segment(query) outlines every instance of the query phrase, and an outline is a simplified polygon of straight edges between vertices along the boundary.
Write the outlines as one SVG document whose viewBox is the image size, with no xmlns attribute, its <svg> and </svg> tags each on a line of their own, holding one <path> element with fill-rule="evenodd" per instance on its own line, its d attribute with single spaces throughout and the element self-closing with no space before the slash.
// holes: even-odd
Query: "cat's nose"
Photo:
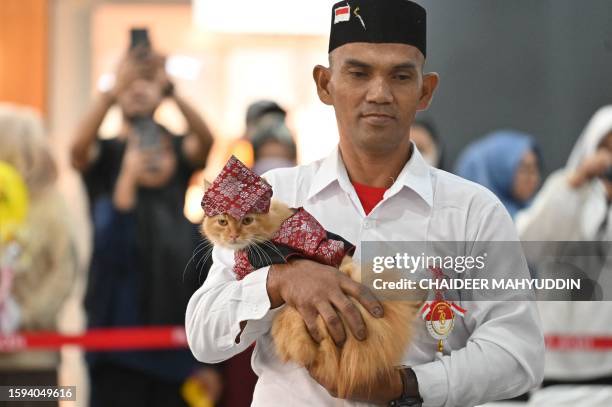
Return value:
<svg viewBox="0 0 612 407">
<path fill-rule="evenodd" d="M 238 236 L 238 234 L 230 234 L 229 236 L 233 241 L 237 240 Z"/>
</svg>

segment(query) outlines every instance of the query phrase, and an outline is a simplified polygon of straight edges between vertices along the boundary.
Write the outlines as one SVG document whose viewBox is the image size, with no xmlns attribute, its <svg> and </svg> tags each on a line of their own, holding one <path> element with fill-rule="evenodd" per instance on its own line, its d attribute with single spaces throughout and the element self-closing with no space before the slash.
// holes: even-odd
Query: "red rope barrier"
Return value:
<svg viewBox="0 0 612 407">
<path fill-rule="evenodd" d="M 104 328 L 92 329 L 80 335 L 65 335 L 54 332 L 23 332 L 7 336 L 0 336 L 0 352 L 9 352 L 25 350 L 55 350 L 67 345 L 78 346 L 84 349 L 94 351 L 170 349 L 187 348 L 187 344 L 184 326 L 153 326 L 148 327 Z M 545 338 L 547 349 L 555 351 L 612 351 L 612 336 L 584 336 L 550 335 Z"/>
<path fill-rule="evenodd" d="M 80 335 L 65 335 L 54 332 L 23 332 L 7 336 L 0 336 L 0 352 L 9 352 L 23 350 L 47 350 L 58 349 L 65 345 L 79 346 L 87 350 L 133 350 L 156 349 L 186 348 L 187 344 L 184 326 L 156 326 L 151 327 L 107 328 L 92 329 Z"/>
</svg>

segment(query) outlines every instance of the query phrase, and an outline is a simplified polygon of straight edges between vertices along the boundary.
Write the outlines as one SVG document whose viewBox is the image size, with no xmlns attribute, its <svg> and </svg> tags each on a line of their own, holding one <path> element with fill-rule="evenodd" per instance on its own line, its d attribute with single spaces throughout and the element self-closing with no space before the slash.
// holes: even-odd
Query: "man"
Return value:
<svg viewBox="0 0 612 407">
<path fill-rule="evenodd" d="M 427 109 L 438 82 L 437 74 L 422 74 L 425 57 L 425 9 L 407 0 L 358 0 L 335 4 L 332 13 L 329 67 L 315 66 L 314 77 L 320 101 L 335 108 L 340 138 L 338 149 L 325 159 L 306 166 L 272 171 L 266 177 L 273 187 L 275 197 L 293 207 L 304 207 L 327 229 L 358 245 L 364 241 L 482 241 L 518 239 L 510 218 L 499 201 L 488 190 L 427 165 L 407 136 L 417 110 Z M 309 374 L 308 370 L 291 363 L 282 364 L 275 354 L 269 331 L 273 317 L 284 303 L 297 308 L 314 340 L 321 340 L 314 321 L 320 314 L 339 347 L 349 334 L 363 340 L 368 335 L 361 316 L 347 296 L 355 297 L 374 316 L 383 317 L 383 307 L 367 288 L 340 274 L 337 270 L 304 259 L 256 270 L 238 282 L 233 273 L 233 252 L 216 248 L 213 252 L 214 263 L 207 281 L 190 300 L 186 316 L 187 337 L 193 353 L 200 360 L 213 363 L 225 360 L 257 341 L 252 365 L 259 378 L 254 395 L 253 406 L 314 406 L 335 405 L 333 385 Z M 468 406 L 515 396 L 535 386 L 541 380 L 543 341 L 534 304 L 524 302 L 466 303 L 467 312 L 444 343 L 444 351 L 437 353 L 436 341 L 428 336 L 424 322 L 415 322 L 415 338 L 403 361 L 403 366 L 391 380 L 383 380 L 369 393 L 363 389 L 347 398 L 352 401 L 381 404 L 437 406 Z M 529 276 L 523 261 L 523 268 L 503 271 L 516 277 Z M 346 320 L 351 332 L 345 332 L 341 320 Z"/>
<path fill-rule="evenodd" d="M 131 51 L 120 63 L 114 88 L 100 97 L 82 121 L 72 148 L 72 164 L 82 173 L 89 197 L 93 229 L 93 247 L 85 303 L 88 328 L 153 325 L 174 325 L 182 323 L 188 299 L 198 286 L 198 273 L 193 270 L 183 272 L 193 253 L 197 234 L 195 227 L 183 215 L 185 192 L 193 172 L 204 165 L 213 140 L 208 127 L 196 111 L 174 90 L 165 73 L 162 58 L 152 52 L 142 55 Z M 91 406 L 187 406 L 180 393 L 182 383 L 199 364 L 186 350 L 167 351 L 91 352 L 87 354 L 91 389 Z M 153 120 L 154 113 L 165 97 L 172 97 L 188 123 L 189 133 L 184 136 L 175 136 Z M 115 104 L 120 107 L 123 119 L 120 135 L 111 139 L 98 139 L 98 130 L 108 110 Z M 217 376 L 211 371 L 199 377 Z"/>
</svg>

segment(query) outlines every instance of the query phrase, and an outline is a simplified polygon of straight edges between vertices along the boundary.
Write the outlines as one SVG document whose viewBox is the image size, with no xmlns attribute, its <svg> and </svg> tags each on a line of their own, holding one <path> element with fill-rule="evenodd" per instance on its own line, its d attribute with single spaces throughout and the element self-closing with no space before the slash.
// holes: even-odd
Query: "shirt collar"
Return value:
<svg viewBox="0 0 612 407">
<path fill-rule="evenodd" d="M 327 157 L 323 159 L 320 166 L 315 172 L 314 178 L 308 193 L 308 199 L 310 199 L 335 181 L 338 181 L 344 190 L 347 183 L 350 184 L 349 178 L 341 159 L 340 158 L 337 144 Z"/>
<path fill-rule="evenodd" d="M 414 144 L 413 145 L 411 158 L 405 165 L 392 186 L 385 192 L 384 199 L 388 198 L 396 194 L 404 187 L 406 187 L 416 192 L 430 207 L 433 206 L 433 190 L 431 180 L 431 168 L 424 160 Z M 308 194 L 308 199 L 310 199 L 336 180 L 344 191 L 350 192 L 353 188 L 339 153 L 338 145 L 333 150 L 321 163 L 316 172 Z"/>
<path fill-rule="evenodd" d="M 385 193 L 384 198 L 388 198 L 399 192 L 404 186 L 416 192 L 431 208 L 433 205 L 433 191 L 431 175 L 431 167 L 423 158 L 413 142 L 412 143 L 412 154 L 410 160 L 407 162 L 394 183 Z"/>
</svg>

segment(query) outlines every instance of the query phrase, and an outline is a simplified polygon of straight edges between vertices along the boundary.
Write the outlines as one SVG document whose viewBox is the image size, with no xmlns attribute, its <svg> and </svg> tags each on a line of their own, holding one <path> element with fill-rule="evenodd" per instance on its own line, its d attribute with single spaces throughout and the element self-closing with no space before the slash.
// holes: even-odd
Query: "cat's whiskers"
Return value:
<svg viewBox="0 0 612 407">
<path fill-rule="evenodd" d="M 245 248 L 245 249 L 247 253 L 247 256 L 251 257 L 255 257 L 255 251 L 253 251 L 251 245 L 250 245 Z M 252 256 L 250 256 L 251 254 L 252 252 Z"/>
<path fill-rule="evenodd" d="M 267 259 L 267 263 L 263 263 L 264 264 L 273 264 L 273 262 L 269 255 L 260 247 L 256 243 L 252 246 L 256 252 L 261 253 L 261 255 Z M 262 257 L 262 262 L 263 262 L 263 258 Z"/>
<path fill-rule="evenodd" d="M 212 255 L 212 251 L 214 247 L 213 243 L 208 240 L 204 242 L 204 246 L 203 247 L 200 251 L 200 253 L 205 250 L 208 250 L 208 253 L 200 258 L 197 264 L 196 265 L 195 270 L 198 271 L 198 280 L 202 279 L 201 278 L 201 274 L 203 270 L 203 266 L 211 255 Z M 202 269 L 200 269 L 201 264 L 202 265 Z"/>
<path fill-rule="evenodd" d="M 254 241 L 263 245 L 269 248 L 273 251 L 280 256 L 281 260 L 282 258 L 285 263 L 287 263 L 283 255 L 280 251 L 273 243 L 268 240 L 266 240 L 259 238 L 254 238 Z"/>
<path fill-rule="evenodd" d="M 255 255 L 256 254 L 258 258 L 261 263 L 259 264 L 265 264 L 264 261 L 264 259 L 261 254 L 261 249 L 255 244 L 251 244 L 248 246 L 250 251 L 251 249 Z"/>
<path fill-rule="evenodd" d="M 188 261 L 183 271 L 182 275 L 183 283 L 185 280 L 185 276 L 187 269 L 196 256 L 199 254 L 208 247 L 212 249 L 212 243 L 205 239 L 201 239 L 203 240 L 198 244 L 194 250 L 194 252 L 190 259 Z M 196 265 L 196 269 L 197 271 L 197 267 Z"/>
<path fill-rule="evenodd" d="M 212 254 L 213 248 L 211 247 L 208 253 L 202 258 L 201 258 L 196 267 L 196 271 L 198 271 L 198 283 L 201 279 L 201 277 L 203 270 L 204 272 L 204 267 L 206 263 L 211 256 Z M 200 267 L 200 262 L 202 266 L 200 270 L 198 270 Z"/>
<path fill-rule="evenodd" d="M 194 254 L 196 255 L 200 253 L 204 250 L 209 249 L 214 247 L 214 244 L 208 240 L 206 239 L 202 239 L 202 241 L 198 244 L 194 250 Z"/>
</svg>

